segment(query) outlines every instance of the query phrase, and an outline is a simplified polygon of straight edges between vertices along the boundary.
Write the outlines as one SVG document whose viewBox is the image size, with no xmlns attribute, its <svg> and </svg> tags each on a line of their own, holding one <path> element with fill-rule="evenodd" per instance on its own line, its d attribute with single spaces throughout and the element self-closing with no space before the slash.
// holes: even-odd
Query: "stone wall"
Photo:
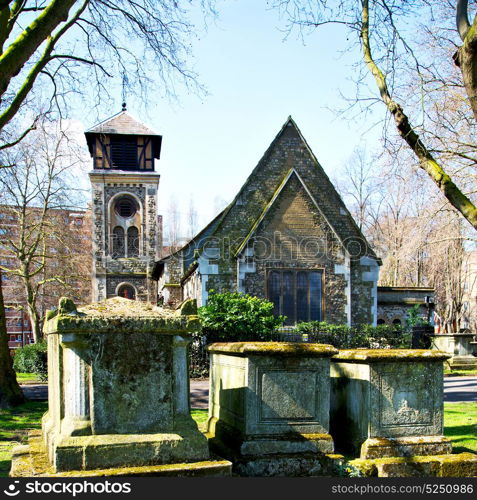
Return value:
<svg viewBox="0 0 477 500">
<path fill-rule="evenodd" d="M 419 306 L 419 315 L 424 320 L 428 319 L 433 320 L 434 302 L 434 291 L 432 288 L 418 287 L 392 287 L 380 286 L 378 289 L 378 320 L 380 324 L 396 324 L 396 323 L 404 325 L 408 317 L 410 311 L 417 303 Z M 426 296 L 428 298 L 429 304 L 426 303 Z"/>
<path fill-rule="evenodd" d="M 343 274 L 334 272 L 338 267 L 345 264 L 344 254 L 342 246 L 329 226 L 312 202 L 296 176 L 292 176 L 261 223 L 248 245 L 249 264 L 243 273 L 244 277 L 240 285 L 241 291 L 266 299 L 267 270 L 281 268 L 312 270 L 321 270 L 323 274 L 323 287 L 322 320 L 339 323 L 347 321 L 345 309 L 347 304 L 346 283 Z"/>
<path fill-rule="evenodd" d="M 117 171 L 99 172 L 94 172 L 90 174 L 93 190 L 93 253 L 94 261 L 92 283 L 94 301 L 116 296 L 117 286 L 122 283 L 130 284 L 136 288 L 136 295 L 138 300 L 156 303 L 157 299 L 157 283 L 151 280 L 150 277 L 161 239 L 158 229 L 157 208 L 157 191 L 159 176 L 154 173 L 137 173 Z M 139 253 L 138 257 L 116 258 L 111 255 L 110 242 L 110 235 L 114 227 L 122 221 L 121 225 L 127 229 L 128 225 L 133 225 L 138 228 L 139 236 Z M 113 211 L 114 199 L 122 194 L 128 194 L 135 198 L 139 209 L 133 220 L 123 219 L 118 222 L 118 217 Z"/>
</svg>

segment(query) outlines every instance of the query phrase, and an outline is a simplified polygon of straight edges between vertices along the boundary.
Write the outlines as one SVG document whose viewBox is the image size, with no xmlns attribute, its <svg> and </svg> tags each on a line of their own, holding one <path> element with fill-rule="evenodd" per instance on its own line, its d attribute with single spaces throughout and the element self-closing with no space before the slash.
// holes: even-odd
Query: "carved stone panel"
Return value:
<svg viewBox="0 0 477 500">
<path fill-rule="evenodd" d="M 256 356 L 249 358 L 249 378 L 248 385 L 250 389 L 247 394 L 247 434 L 255 435 L 270 434 L 277 434 L 290 432 L 309 433 L 327 433 L 329 424 L 329 400 L 330 394 L 329 371 L 329 358 L 314 358 L 278 359 L 274 357 L 269 358 Z"/>
<path fill-rule="evenodd" d="M 316 419 L 317 403 L 317 399 L 319 392 L 317 389 L 317 376 L 315 372 L 309 371 L 298 372 L 278 370 L 267 370 L 259 373 L 258 377 L 259 381 L 260 408 L 259 419 L 261 423 L 271 422 L 283 420 L 288 421 L 311 421 Z"/>
<path fill-rule="evenodd" d="M 385 363 L 373 366 L 371 382 L 371 407 L 372 411 L 371 428 L 371 437 L 397 437 L 442 434 L 442 370 L 438 363 L 412 363 L 388 364 Z"/>
</svg>

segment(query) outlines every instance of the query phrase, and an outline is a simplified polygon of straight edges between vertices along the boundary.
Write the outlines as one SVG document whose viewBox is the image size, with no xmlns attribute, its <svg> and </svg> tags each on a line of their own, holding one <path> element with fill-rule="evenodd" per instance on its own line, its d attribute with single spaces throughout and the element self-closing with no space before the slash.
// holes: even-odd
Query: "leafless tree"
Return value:
<svg viewBox="0 0 477 500">
<path fill-rule="evenodd" d="M 437 238 L 427 249 L 429 253 L 428 272 L 431 277 L 435 290 L 436 312 L 441 319 L 443 333 L 454 333 L 460 330 L 463 313 L 464 293 L 464 285 L 466 281 L 463 271 L 465 258 L 465 240 L 462 223 L 456 214 L 447 214 L 446 218 L 448 223 L 446 229 L 446 237 L 442 239 Z"/>
<path fill-rule="evenodd" d="M 336 179 L 334 183 L 340 194 L 344 199 L 360 229 L 363 231 L 370 222 L 369 212 L 378 200 L 375 199 L 378 193 L 379 185 L 374 161 L 370 160 L 366 150 L 362 147 L 356 147 L 349 159 L 347 160 L 340 177 Z"/>
<path fill-rule="evenodd" d="M 172 253 L 179 249 L 182 245 L 182 233 L 181 214 L 177 198 L 172 194 L 168 201 L 167 211 L 164 217 L 166 238 L 168 242 L 169 249 L 168 253 Z"/>
<path fill-rule="evenodd" d="M 119 79 L 126 90 L 133 89 L 138 93 L 143 92 L 151 85 L 173 95 L 177 77 L 187 85 L 198 85 L 194 74 L 185 64 L 196 29 L 188 19 L 188 9 L 195 4 L 200 4 L 204 10 L 212 11 L 212 0 L 199 0 L 192 2 L 185 0 L 0 0 L 0 152 L 19 144 L 36 127 L 41 116 L 63 117 L 68 108 L 68 101 L 73 93 L 84 100 L 88 108 L 105 100 L 109 91 Z M 16 381 L 8 351 L 4 308 L 0 301 L 0 407 L 18 403 L 21 399 L 21 391 Z M 9 165 L 4 155 L 0 155 L 0 166 Z"/>
<path fill-rule="evenodd" d="M 13 150 L 8 151 L 12 166 L 5 170 L 0 180 L 0 189 L 2 196 L 3 229 L 6 254 L 8 261 L 1 266 L 4 278 L 18 281 L 22 284 L 24 301 L 31 321 L 34 340 L 38 341 L 42 336 L 41 326 L 44 309 L 51 306 L 48 296 L 58 297 L 58 290 L 71 291 L 81 282 L 88 281 L 89 274 L 79 274 L 78 255 L 83 252 L 82 258 L 87 260 L 89 239 L 71 223 L 70 212 L 75 209 L 74 198 L 81 199 L 81 195 L 73 186 L 73 180 L 81 171 L 84 160 L 80 147 L 59 127 L 55 130 L 48 130 L 42 127 L 32 133 Z"/>
<path fill-rule="evenodd" d="M 436 2 L 426 0 L 411 0 L 404 2 L 400 0 L 344 0 L 336 3 L 325 0 L 277 0 L 273 2 L 290 21 L 290 28 L 297 25 L 305 31 L 315 29 L 327 24 L 333 24 L 346 30 L 343 37 L 350 41 L 350 48 L 359 47 L 361 52 L 361 67 L 365 72 L 358 70 L 358 102 L 367 106 L 378 101 L 384 104 L 396 132 L 412 152 L 420 167 L 435 184 L 453 207 L 461 213 L 473 227 L 477 229 L 477 209 L 473 201 L 474 197 L 466 184 L 457 185 L 451 177 L 450 155 L 454 158 L 462 153 L 446 149 L 439 151 L 429 139 L 426 129 L 421 124 L 429 113 L 422 110 L 425 103 L 426 92 L 432 84 L 443 93 L 447 93 L 464 84 L 467 100 L 466 119 L 475 124 L 477 113 L 476 80 L 477 48 L 477 17 L 468 22 L 467 0 Z M 423 46 L 419 33 L 431 33 L 439 28 L 444 35 L 439 38 L 449 51 L 453 47 L 454 59 L 460 71 L 455 82 L 440 73 L 441 67 L 431 59 Z M 415 85 L 414 97 L 410 102 L 404 99 L 403 89 L 409 88 L 409 76 L 412 72 Z M 369 96 L 367 86 L 371 79 L 379 92 L 379 98 Z M 475 163 L 473 152 L 467 161 Z M 435 27 L 436 19 L 444 23 Z"/>
<path fill-rule="evenodd" d="M 182 0 L 0 0 L 0 123 L 0 130 L 4 148 L 17 143 L 36 126 L 37 117 L 27 105 L 41 96 L 49 101 L 40 113 L 57 112 L 64 114 L 73 93 L 86 98 L 90 106 L 92 100 L 104 102 L 114 82 L 120 80 L 126 88 L 141 92 L 153 85 L 162 89 L 164 94 L 173 94 L 177 77 L 187 85 L 198 86 L 195 74 L 187 68 L 186 59 L 189 54 L 191 40 L 196 34 L 187 14 L 192 2 Z M 30 124 L 17 134 L 6 126 L 20 114 L 30 118 Z M 197 0 L 207 11 L 212 12 L 211 0 Z"/>
<path fill-rule="evenodd" d="M 191 195 L 190 197 L 188 210 L 187 215 L 187 238 L 190 240 L 195 236 L 198 230 L 198 215 L 193 196 Z"/>
</svg>

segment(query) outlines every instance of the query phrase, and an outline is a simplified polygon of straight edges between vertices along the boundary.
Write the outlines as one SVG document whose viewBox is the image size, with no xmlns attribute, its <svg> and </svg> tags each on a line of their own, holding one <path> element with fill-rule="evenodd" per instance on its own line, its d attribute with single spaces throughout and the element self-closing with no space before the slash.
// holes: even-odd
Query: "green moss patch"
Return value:
<svg viewBox="0 0 477 500">
<path fill-rule="evenodd" d="M 208 347 L 209 352 L 232 354 L 246 354 L 296 356 L 331 357 L 339 351 L 330 345 L 324 344 L 286 342 L 229 342 L 227 343 L 215 343 Z"/>
<path fill-rule="evenodd" d="M 385 361 L 410 361 L 423 360 L 442 361 L 451 357 L 451 355 L 437 350 L 417 349 L 347 349 L 341 351 L 333 357 L 333 360 L 348 360 L 360 362 Z"/>
</svg>

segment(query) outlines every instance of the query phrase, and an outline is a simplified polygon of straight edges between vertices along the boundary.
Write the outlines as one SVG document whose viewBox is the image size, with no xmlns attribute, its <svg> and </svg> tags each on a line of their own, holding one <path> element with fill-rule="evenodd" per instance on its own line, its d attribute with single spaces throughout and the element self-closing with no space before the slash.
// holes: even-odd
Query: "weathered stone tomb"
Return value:
<svg viewBox="0 0 477 500">
<path fill-rule="evenodd" d="M 443 436 L 443 362 L 450 356 L 442 352 L 426 350 L 384 349 L 351 349 L 341 351 L 331 359 L 331 432 L 338 451 L 365 459 L 370 458 L 436 455 L 451 453 L 451 441 Z"/>
<path fill-rule="evenodd" d="M 333 466 L 333 441 L 329 433 L 330 369 L 330 357 L 338 351 L 330 345 L 275 342 L 238 342 L 234 343 L 218 343 L 210 345 L 211 363 L 208 433 L 211 449 L 234 463 L 234 472 L 246 476 L 282 476 L 329 475 Z"/>
<path fill-rule="evenodd" d="M 230 464 L 223 461 L 210 461 L 207 441 L 190 415 L 187 355 L 188 332 L 198 328 L 197 316 L 191 314 L 191 304 L 185 305 L 181 311 L 165 311 L 144 303 L 117 297 L 77 309 L 71 301 L 62 298 L 58 311 L 50 315 L 45 325 L 48 342 L 49 408 L 42 421 L 42 434 L 53 474 L 70 471 L 84 475 L 115 474 L 128 467 L 131 474 L 162 475 L 161 465 L 175 465 L 176 475 L 194 475 L 194 464 L 200 476 L 209 473 L 222 475 L 230 472 Z M 22 471 L 21 449 L 13 463 L 12 474 Z M 50 475 L 48 470 L 30 470 L 28 475 Z"/>
<path fill-rule="evenodd" d="M 451 369 L 473 369 L 477 368 L 477 344 L 475 341 L 475 334 L 471 333 L 452 333 L 450 334 L 436 334 L 431 337 L 432 348 L 450 354 L 450 359 L 446 362 Z"/>
</svg>

